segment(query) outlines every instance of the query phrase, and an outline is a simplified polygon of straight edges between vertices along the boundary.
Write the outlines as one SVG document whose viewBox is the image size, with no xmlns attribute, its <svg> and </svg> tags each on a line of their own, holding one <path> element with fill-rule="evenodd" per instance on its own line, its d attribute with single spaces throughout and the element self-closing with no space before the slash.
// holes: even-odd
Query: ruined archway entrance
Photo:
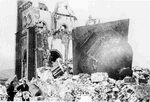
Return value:
<svg viewBox="0 0 150 102">
<path fill-rule="evenodd" d="M 51 51 L 50 49 L 51 56 L 50 54 L 49 60 L 55 62 L 57 58 L 62 58 L 62 54 L 56 49 L 52 49 Z"/>
</svg>

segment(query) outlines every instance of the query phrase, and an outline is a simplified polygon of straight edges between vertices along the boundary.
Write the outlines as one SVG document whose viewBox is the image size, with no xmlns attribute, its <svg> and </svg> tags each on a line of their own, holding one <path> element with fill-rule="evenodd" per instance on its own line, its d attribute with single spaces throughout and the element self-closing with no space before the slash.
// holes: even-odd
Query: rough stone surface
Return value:
<svg viewBox="0 0 150 102">
<path fill-rule="evenodd" d="M 108 74 L 106 73 L 92 73 L 91 76 L 91 81 L 94 82 L 99 82 L 104 81 L 108 79 Z"/>
<path fill-rule="evenodd" d="M 101 72 L 94 73 L 92 74 L 98 77 L 101 75 L 102 79 L 101 81 L 93 82 L 92 79 L 92 75 L 86 74 L 70 75 L 72 74 L 64 74 L 60 77 L 55 79 L 50 79 L 51 77 L 46 81 L 43 81 L 39 78 L 33 78 L 28 84 L 31 89 L 30 88 L 31 95 L 30 100 L 33 101 L 53 101 L 58 102 L 56 101 L 67 102 L 82 102 L 86 101 L 95 102 L 141 102 L 148 102 L 150 99 L 150 84 L 148 83 L 142 83 L 137 81 L 137 83 L 133 83 L 133 82 L 132 78 L 135 78 L 135 80 L 139 80 L 141 75 L 144 75 L 146 70 L 141 69 L 141 73 L 135 70 L 132 77 L 129 77 L 124 78 L 124 80 L 116 80 L 106 76 L 108 74 Z M 0 88 L 0 92 L 1 92 L 0 96 L 3 101 L 6 100 L 6 96 L 3 90 L 2 85 Z M 21 102 L 21 98 L 18 91 L 15 97 L 15 101 L 19 100 Z M 149 80 L 150 71 L 147 71 L 148 76 L 144 79 L 149 82 L 150 78 Z M 36 93 L 40 89 L 42 93 L 39 97 L 39 95 L 35 95 L 35 91 Z M 31 86 L 31 85 L 35 85 L 36 86 Z"/>
<path fill-rule="evenodd" d="M 126 68 L 131 69 L 132 65 L 132 58 L 133 54 L 131 46 L 129 45 L 127 41 L 128 37 L 128 32 L 129 20 L 127 19 L 128 20 L 123 20 L 111 22 L 100 24 L 93 25 L 89 26 L 78 27 L 74 30 L 73 31 L 72 36 L 73 34 L 73 58 L 74 64 L 73 62 L 74 68 L 74 74 L 77 74 L 82 72 L 92 74 L 90 73 L 101 72 L 107 72 L 109 76 L 109 77 L 117 79 L 119 79 L 120 76 L 119 73 L 122 68 Z M 130 76 L 132 75 L 132 71 L 131 73 L 126 73 Z"/>
</svg>

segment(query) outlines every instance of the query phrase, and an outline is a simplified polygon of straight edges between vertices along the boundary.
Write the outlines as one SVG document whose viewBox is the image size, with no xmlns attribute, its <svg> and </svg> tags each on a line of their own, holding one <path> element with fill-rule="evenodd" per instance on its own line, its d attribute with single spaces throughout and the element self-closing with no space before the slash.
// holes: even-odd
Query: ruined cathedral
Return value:
<svg viewBox="0 0 150 102">
<path fill-rule="evenodd" d="M 51 65 L 51 61 L 55 62 L 57 58 L 61 58 L 63 62 L 67 61 L 72 59 L 72 37 L 71 32 L 74 27 L 75 27 L 76 17 L 75 17 L 73 12 L 69 6 L 67 2 L 58 2 L 55 7 L 53 12 L 49 11 L 47 6 L 43 3 L 38 1 L 29 1 L 19 0 L 17 3 L 18 6 L 17 21 L 16 44 L 15 65 L 15 74 L 17 75 L 18 79 L 25 77 L 29 80 L 33 79 L 32 78 L 32 77 L 36 77 L 36 69 L 42 67 Z"/>
</svg>

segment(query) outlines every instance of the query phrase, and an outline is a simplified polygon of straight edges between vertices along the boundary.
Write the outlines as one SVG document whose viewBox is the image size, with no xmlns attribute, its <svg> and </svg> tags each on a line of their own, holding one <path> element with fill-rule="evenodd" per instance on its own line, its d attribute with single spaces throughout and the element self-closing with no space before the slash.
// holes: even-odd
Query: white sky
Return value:
<svg viewBox="0 0 150 102">
<path fill-rule="evenodd" d="M 149 41 L 150 28 L 149 23 L 150 25 L 150 12 L 149 14 L 150 6 L 150 1 L 124 1 L 96 0 L 68 0 L 70 5 L 78 19 L 78 25 L 85 25 L 86 20 L 87 20 L 89 15 L 92 15 L 92 17 L 100 18 L 101 22 L 102 23 L 116 20 L 129 18 L 130 19 L 129 32 L 129 37 L 128 35 L 129 41 L 128 41 L 131 45 L 134 53 L 133 58 L 133 66 L 138 65 L 136 66 L 145 67 L 149 67 L 150 69 L 150 39 Z M 17 5 L 17 1 L 15 0 L 0 0 L 0 52 L 0 57 L 1 55 L 0 62 L 0 69 L 10 68 L 14 68 L 15 66 L 14 61 L 15 57 L 15 41 L 16 25 L 17 15 L 16 11 Z M 46 4 L 51 12 L 53 13 L 56 2 L 62 0 L 40 0 L 42 1 Z"/>
</svg>

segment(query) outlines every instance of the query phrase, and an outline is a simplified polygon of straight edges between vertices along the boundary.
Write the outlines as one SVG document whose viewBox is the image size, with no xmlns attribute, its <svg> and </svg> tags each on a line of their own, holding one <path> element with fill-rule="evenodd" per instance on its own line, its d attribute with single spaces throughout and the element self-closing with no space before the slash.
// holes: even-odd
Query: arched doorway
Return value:
<svg viewBox="0 0 150 102">
<path fill-rule="evenodd" d="M 55 62 L 57 58 L 62 58 L 62 54 L 56 49 L 52 49 L 51 51 L 50 49 L 51 56 L 50 54 L 49 61 L 51 61 Z"/>
</svg>

